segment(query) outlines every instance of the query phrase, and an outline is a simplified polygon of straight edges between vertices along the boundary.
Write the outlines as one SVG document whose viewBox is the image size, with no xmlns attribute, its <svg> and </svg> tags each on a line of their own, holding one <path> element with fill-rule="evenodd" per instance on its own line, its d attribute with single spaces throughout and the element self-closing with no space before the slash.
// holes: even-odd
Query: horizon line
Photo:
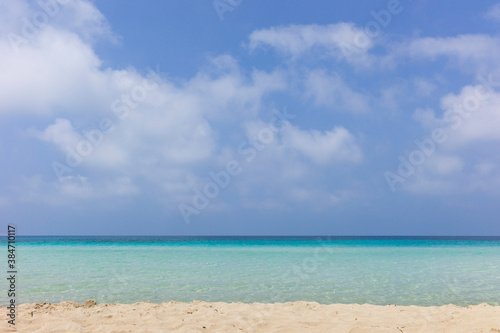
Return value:
<svg viewBox="0 0 500 333">
<path fill-rule="evenodd" d="M 34 235 L 16 235 L 16 237 L 500 237 L 500 235 L 243 235 L 235 234 L 223 235 L 225 234 L 217 235 L 164 235 L 166 234 L 158 235 L 153 235 L 149 234 L 145 235 L 131 235 L 103 234 L 99 235 L 93 234 L 75 234 L 71 235 L 67 234 L 40 234 Z M 7 236 L 7 234 L 0 234 L 3 236 Z"/>
</svg>

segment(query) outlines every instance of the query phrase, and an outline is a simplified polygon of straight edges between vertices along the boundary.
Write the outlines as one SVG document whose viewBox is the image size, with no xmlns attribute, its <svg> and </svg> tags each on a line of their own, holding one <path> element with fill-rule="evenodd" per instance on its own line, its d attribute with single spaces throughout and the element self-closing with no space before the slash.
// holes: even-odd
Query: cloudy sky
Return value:
<svg viewBox="0 0 500 333">
<path fill-rule="evenodd" d="M 170 1 L 0 0 L 0 212 L 4 226 L 15 223 L 20 235 L 500 235 L 500 2 L 405 0 L 325 1 L 204 0 Z"/>
</svg>

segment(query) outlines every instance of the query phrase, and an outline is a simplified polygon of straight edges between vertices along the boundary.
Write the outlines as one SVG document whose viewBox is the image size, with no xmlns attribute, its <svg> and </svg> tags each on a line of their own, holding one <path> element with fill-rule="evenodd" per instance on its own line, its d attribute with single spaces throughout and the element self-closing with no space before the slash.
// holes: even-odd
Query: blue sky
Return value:
<svg viewBox="0 0 500 333">
<path fill-rule="evenodd" d="M 20 234 L 102 235 L 499 235 L 500 157 L 498 148 L 500 141 L 500 2 L 377 1 L 297 1 L 277 2 L 241 0 L 191 1 L 86 1 L 80 0 L 0 1 L 0 210 L 4 224 L 16 224 Z"/>
</svg>

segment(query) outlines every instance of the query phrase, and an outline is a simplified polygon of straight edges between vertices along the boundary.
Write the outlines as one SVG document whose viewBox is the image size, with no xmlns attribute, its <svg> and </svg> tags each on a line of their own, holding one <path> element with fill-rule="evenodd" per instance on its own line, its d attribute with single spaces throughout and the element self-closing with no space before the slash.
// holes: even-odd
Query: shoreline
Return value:
<svg viewBox="0 0 500 333">
<path fill-rule="evenodd" d="M 27 303 L 16 306 L 16 332 L 254 332 L 429 332 L 500 332 L 500 306 L 494 306 L 484 303 L 462 307 L 452 304 L 440 306 L 414 306 L 355 304 L 320 304 L 315 302 L 301 301 L 282 303 L 229 303 L 196 301 L 185 303 L 172 301 L 159 304 L 148 302 L 142 302 L 131 304 L 101 303 L 97 304 L 93 301 L 87 301 L 81 304 L 73 302 L 49 303 Z M 5 319 L 0 323 L 0 330 L 6 332 L 11 331 Z M 0 309 L 0 316 L 6 318 L 7 308 L 3 305 Z"/>
</svg>

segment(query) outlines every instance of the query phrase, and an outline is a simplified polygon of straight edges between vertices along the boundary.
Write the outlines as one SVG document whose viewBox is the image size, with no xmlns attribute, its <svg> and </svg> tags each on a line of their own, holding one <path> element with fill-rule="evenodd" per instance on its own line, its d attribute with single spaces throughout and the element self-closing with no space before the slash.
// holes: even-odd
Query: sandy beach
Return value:
<svg viewBox="0 0 500 333">
<path fill-rule="evenodd" d="M 313 302 L 295 302 L 270 304 L 256 303 L 249 304 L 239 303 L 211 303 L 199 301 L 188 303 L 173 302 L 158 304 L 146 302 L 131 304 L 97 304 L 93 301 L 87 301 L 82 304 L 70 302 L 62 302 L 57 304 L 43 303 L 23 304 L 17 307 L 16 330 L 9 328 L 5 319 L 0 324 L 2 332 L 105 332 L 289 332 L 392 332 L 396 333 L 429 332 L 486 332 L 500 332 L 500 306 L 491 306 L 485 303 L 464 307 L 449 305 L 436 307 L 401 306 L 395 305 L 379 306 L 375 305 L 343 304 L 323 305 Z M 1 306 L 1 317 L 6 318 L 6 308 Z"/>
</svg>

